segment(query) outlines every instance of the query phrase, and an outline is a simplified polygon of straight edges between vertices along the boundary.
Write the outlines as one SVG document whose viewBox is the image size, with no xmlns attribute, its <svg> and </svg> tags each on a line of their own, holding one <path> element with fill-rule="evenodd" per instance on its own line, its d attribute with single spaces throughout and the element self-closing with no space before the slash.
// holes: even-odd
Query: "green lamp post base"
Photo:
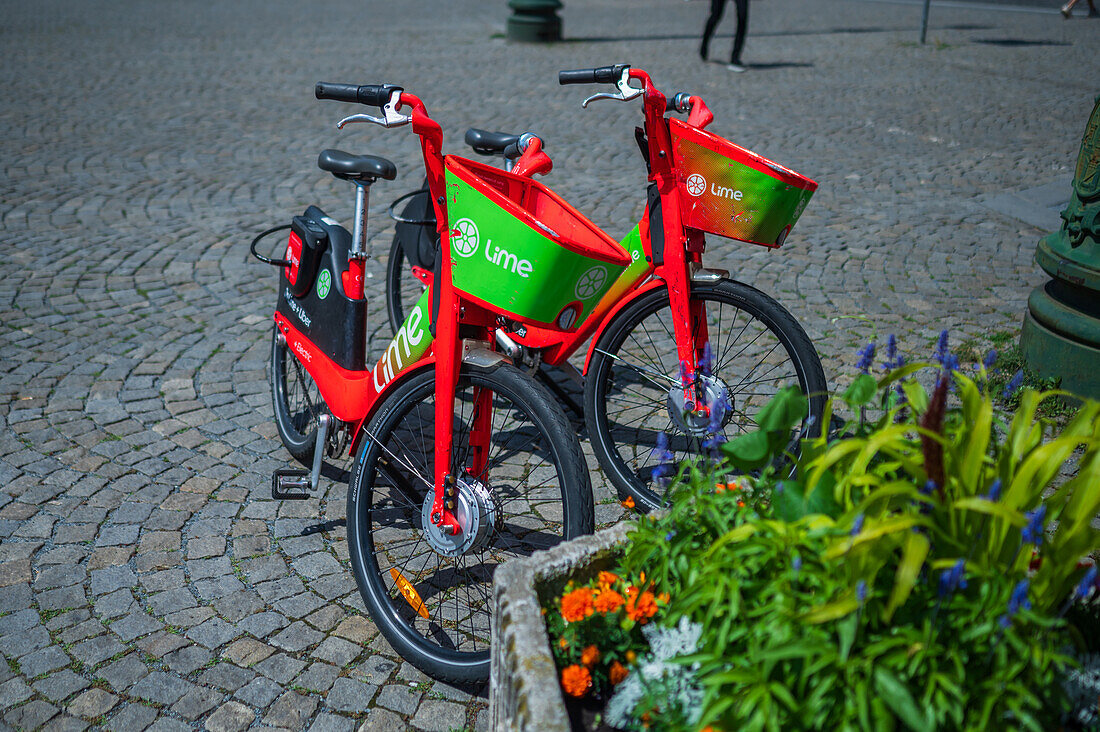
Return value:
<svg viewBox="0 0 1100 732">
<path fill-rule="evenodd" d="M 1060 379 L 1060 387 L 1079 396 L 1100 400 L 1100 347 L 1071 339 L 1044 326 L 1028 311 L 1025 315 L 1021 335 L 1020 345 L 1024 361 L 1043 378 Z M 1095 321 L 1095 326 L 1100 327 L 1100 321 Z M 1036 290 L 1032 297 L 1041 290 Z"/>
<path fill-rule="evenodd" d="M 551 42 L 560 41 L 562 37 L 562 20 L 555 12 L 563 6 L 560 0 L 509 0 L 508 5 L 513 11 L 506 24 L 506 35 L 509 40 L 524 42 Z"/>
<path fill-rule="evenodd" d="M 1069 205 L 1061 214 L 1063 227 L 1040 240 L 1036 250 L 1035 260 L 1052 279 L 1034 290 L 1029 298 L 1021 335 L 1021 350 L 1025 363 L 1042 377 L 1061 379 L 1061 388 L 1081 396 L 1100 400 L 1100 98 L 1097 98 L 1083 137 Z"/>
</svg>

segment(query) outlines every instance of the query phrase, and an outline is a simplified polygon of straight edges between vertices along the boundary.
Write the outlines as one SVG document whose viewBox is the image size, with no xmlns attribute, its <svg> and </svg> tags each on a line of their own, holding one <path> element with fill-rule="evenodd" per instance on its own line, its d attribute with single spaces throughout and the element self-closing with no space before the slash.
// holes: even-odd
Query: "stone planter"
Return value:
<svg viewBox="0 0 1100 732">
<path fill-rule="evenodd" d="M 489 693 L 491 729 L 548 732 L 569 732 L 570 726 L 541 610 L 541 593 L 544 588 L 572 575 L 598 571 L 608 565 L 626 542 L 626 535 L 634 526 L 634 522 L 623 522 L 608 529 L 564 543 L 526 558 L 513 560 L 498 568 L 494 576 L 493 609 L 494 626 L 491 645 L 491 669 Z"/>
</svg>

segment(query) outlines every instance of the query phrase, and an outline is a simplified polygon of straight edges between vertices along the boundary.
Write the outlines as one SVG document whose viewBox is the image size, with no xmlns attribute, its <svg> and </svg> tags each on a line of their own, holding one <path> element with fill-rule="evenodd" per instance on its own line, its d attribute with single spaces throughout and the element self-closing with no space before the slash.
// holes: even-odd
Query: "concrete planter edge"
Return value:
<svg viewBox="0 0 1100 732">
<path fill-rule="evenodd" d="M 627 534 L 634 526 L 634 522 L 623 522 L 612 527 L 506 563 L 496 570 L 493 589 L 493 610 L 494 626 L 491 641 L 491 664 L 489 694 L 491 729 L 538 732 L 569 732 L 570 724 L 561 693 L 538 594 L 539 585 L 569 576 L 600 560 L 610 559 L 627 540 Z"/>
</svg>

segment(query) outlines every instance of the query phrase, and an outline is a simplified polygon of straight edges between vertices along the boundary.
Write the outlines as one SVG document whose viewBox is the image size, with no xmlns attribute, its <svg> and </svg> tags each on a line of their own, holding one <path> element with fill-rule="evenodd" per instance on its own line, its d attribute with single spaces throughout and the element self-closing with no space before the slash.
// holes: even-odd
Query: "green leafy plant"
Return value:
<svg viewBox="0 0 1100 732">
<path fill-rule="evenodd" d="M 624 573 L 644 571 L 671 598 L 665 624 L 686 617 L 702 626 L 699 650 L 675 661 L 691 667 L 705 695 L 699 724 L 721 729 L 1011 728 L 1046 729 L 1057 725 L 1068 708 L 1059 681 L 1069 660 L 1061 651 L 1070 636 L 1063 616 L 1085 573 L 1078 560 L 1100 547 L 1100 534 L 1089 525 L 1100 509 L 1100 405 L 1086 402 L 1059 433 L 1041 415 L 1041 404 L 1063 394 L 1023 390 L 1014 413 L 1001 415 L 990 392 L 987 363 L 964 374 L 941 336 L 934 364 L 905 365 L 889 344 L 886 371 L 879 379 L 870 374 L 874 345 L 861 350 L 863 372 L 840 397 L 853 417 L 837 433 L 802 442 L 798 455 L 784 454 L 792 431 L 805 413 L 805 400 L 794 388 L 782 391 L 757 417 L 758 430 L 723 445 L 725 466 L 683 466 L 670 492 L 667 513 L 641 522 L 621 563 Z M 1058 485 L 1060 469 L 1077 454 L 1077 475 Z M 741 490 L 729 491 L 732 471 L 752 474 L 733 481 Z M 635 713 L 652 715 L 661 713 L 640 703 Z"/>
</svg>

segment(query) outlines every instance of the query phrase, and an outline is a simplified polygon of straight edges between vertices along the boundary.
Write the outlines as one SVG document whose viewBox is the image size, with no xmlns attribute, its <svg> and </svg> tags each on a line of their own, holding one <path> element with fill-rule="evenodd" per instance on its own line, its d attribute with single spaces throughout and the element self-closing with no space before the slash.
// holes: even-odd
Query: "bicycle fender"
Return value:
<svg viewBox="0 0 1100 732">
<path fill-rule="evenodd" d="M 435 369 L 435 355 L 430 353 L 405 369 L 383 386 L 382 390 L 378 392 L 367 411 L 360 419 L 356 421 L 351 442 L 349 446 L 349 456 L 354 457 L 358 451 L 362 439 L 365 435 L 365 427 L 376 414 L 379 407 L 393 390 L 411 376 L 425 369 L 430 368 Z"/>
<path fill-rule="evenodd" d="M 665 280 L 660 278 L 654 278 L 636 289 L 621 300 L 607 313 L 591 340 L 584 363 L 583 374 L 587 375 L 589 365 L 597 344 L 600 340 L 605 330 L 623 309 L 642 296 L 656 289 L 667 287 Z"/>
</svg>

